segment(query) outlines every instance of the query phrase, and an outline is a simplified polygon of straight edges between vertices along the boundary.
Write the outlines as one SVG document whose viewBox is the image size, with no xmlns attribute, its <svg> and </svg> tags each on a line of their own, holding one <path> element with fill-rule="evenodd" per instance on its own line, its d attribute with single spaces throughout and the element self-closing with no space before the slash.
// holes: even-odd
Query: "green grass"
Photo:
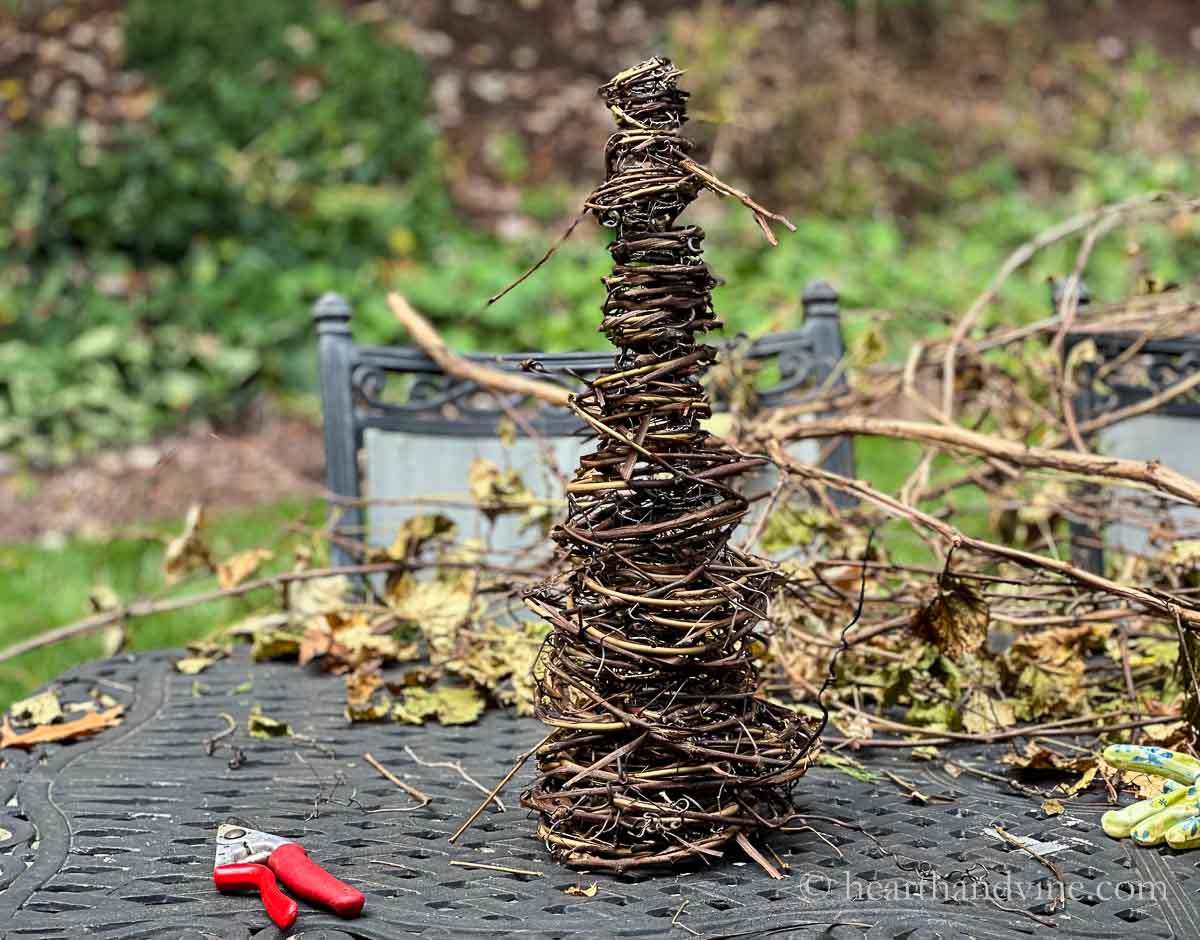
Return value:
<svg viewBox="0 0 1200 940">
<path fill-rule="evenodd" d="M 182 530 L 181 519 L 144 526 L 141 531 L 104 541 L 72 539 L 59 549 L 22 545 L 0 546 L 0 644 L 5 647 L 57 626 L 73 622 L 92 613 L 88 596 L 98 587 L 109 587 L 124 602 L 150 597 L 165 597 L 211 589 L 216 579 L 204 576 L 167 588 L 161 569 L 165 540 Z M 285 528 L 292 521 L 318 522 L 323 514 L 319 502 L 290 500 L 244 512 L 215 516 L 206 527 L 207 540 L 217 560 L 244 549 L 265 546 L 276 550 L 276 559 L 263 567 L 262 572 L 281 570 L 290 564 L 290 546 L 298 537 Z M 243 616 L 270 599 L 265 591 L 246 596 L 136 620 L 130 624 L 128 649 L 139 650 L 181 646 Z M 104 655 L 104 639 L 98 635 L 82 637 L 23 655 L 0 665 L 0 709 L 43 685 L 68 668 Z"/>
</svg>

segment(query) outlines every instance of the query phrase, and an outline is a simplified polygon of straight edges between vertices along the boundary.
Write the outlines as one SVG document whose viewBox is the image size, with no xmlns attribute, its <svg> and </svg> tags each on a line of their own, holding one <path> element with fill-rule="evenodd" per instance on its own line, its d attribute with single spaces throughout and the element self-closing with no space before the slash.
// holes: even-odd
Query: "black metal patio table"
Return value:
<svg viewBox="0 0 1200 940">
<path fill-rule="evenodd" d="M 1110 840 L 1100 832 L 1101 796 L 1070 801 L 1064 814 L 1046 819 L 1038 801 L 1000 781 L 999 750 L 957 749 L 952 758 L 969 771 L 953 777 L 942 761 L 915 761 L 905 749 L 879 749 L 859 754 L 876 779 L 863 781 L 831 767 L 813 767 L 798 789 L 798 805 L 819 819 L 769 839 L 788 874 L 778 882 L 736 852 L 690 870 L 612 875 L 571 872 L 551 861 L 517 800 L 529 767 L 502 796 L 508 811 L 487 810 L 454 846 L 447 839 L 482 798 L 455 770 L 418 764 L 453 760 L 488 786 L 545 733 L 539 722 L 494 710 L 472 726 L 350 725 L 343 716 L 343 680 L 286 664 L 254 664 L 242 654 L 220 662 L 195 677 L 173 671 L 175 652 L 113 658 L 79 667 L 55 682 L 63 702 L 85 699 L 94 688 L 126 704 L 125 722 L 88 740 L 0 752 L 0 935 L 6 938 L 208 938 L 580 937 L 1020 937 L 1053 927 L 1059 936 L 1200 937 L 1198 857 Z M 363 917 L 346 921 L 306 904 L 287 935 L 272 926 L 256 897 L 218 895 L 211 880 L 214 829 L 230 815 L 302 842 L 316 860 L 367 895 Z M 256 703 L 267 715 L 289 722 L 296 736 L 264 739 L 246 736 L 246 716 Z M 367 753 L 433 799 L 420 806 L 362 759 Z M 1066 886 L 1066 907 L 1056 911 L 1057 878 L 1031 854 L 1002 839 L 998 826 L 1056 865 Z M 210 755 L 204 742 L 228 727 L 222 713 L 236 721 L 238 730 Z M 886 770 L 933 799 L 915 802 Z M 527 875 L 468 866 L 480 864 L 540 873 Z M 591 897 L 565 893 L 597 883 Z M 230 767 L 233 744 L 244 756 Z M 859 823 L 864 834 L 832 820 Z"/>
</svg>

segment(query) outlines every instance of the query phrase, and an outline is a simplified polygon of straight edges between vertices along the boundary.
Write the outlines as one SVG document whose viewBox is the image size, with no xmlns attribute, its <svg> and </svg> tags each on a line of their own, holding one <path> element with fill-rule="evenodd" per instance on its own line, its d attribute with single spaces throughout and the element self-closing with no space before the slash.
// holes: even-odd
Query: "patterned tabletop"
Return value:
<svg viewBox="0 0 1200 940">
<path fill-rule="evenodd" d="M 1070 801 L 1064 814 L 1045 819 L 1038 800 L 994 778 L 969 772 L 952 777 L 941 761 L 915 761 L 899 748 L 859 754 L 874 779 L 861 780 L 833 767 L 815 767 L 800 783 L 796 799 L 811 824 L 769 839 L 788 875 L 778 882 L 736 852 L 692 870 L 612 876 L 567 871 L 550 860 L 517 796 L 533 772 L 527 767 L 503 795 L 507 811 L 487 810 L 454 846 L 446 841 L 483 796 L 453 769 L 418 764 L 454 761 L 489 787 L 545 732 L 536 721 L 494 710 L 472 726 L 351 725 L 344 719 L 342 680 L 285 664 L 256 664 L 234 656 L 193 677 L 172 670 L 173 654 L 150 654 L 91 663 L 56 681 L 63 702 L 85 699 L 95 688 L 126 704 L 125 722 L 88 740 L 0 752 L 0 936 L 7 938 L 310 938 L 474 937 L 830 937 L 841 938 L 1022 937 L 1053 927 L 1061 937 L 1200 937 L 1199 857 L 1109 840 L 1100 832 L 1101 796 Z M 220 896 L 211 881 L 216 826 L 231 815 L 303 843 L 315 860 L 367 895 L 363 916 L 347 921 L 302 902 L 297 922 L 285 935 L 272 926 L 256 896 Z M 294 736 L 259 740 L 246 734 L 246 719 L 253 706 L 292 725 Z M 1001 772 L 997 753 L 965 748 L 952 753 L 956 763 L 991 775 Z M 363 759 L 366 754 L 433 799 L 421 807 Z M 1031 854 L 1003 840 L 997 827 L 1021 839 L 1062 873 L 1062 882 Z M 238 728 L 209 755 L 205 741 L 228 727 L 226 713 Z M 933 799 L 922 805 L 885 773 L 889 771 Z M 523 870 L 524 874 L 469 866 L 481 864 Z M 1054 910 L 1061 889 L 1066 907 Z"/>
</svg>

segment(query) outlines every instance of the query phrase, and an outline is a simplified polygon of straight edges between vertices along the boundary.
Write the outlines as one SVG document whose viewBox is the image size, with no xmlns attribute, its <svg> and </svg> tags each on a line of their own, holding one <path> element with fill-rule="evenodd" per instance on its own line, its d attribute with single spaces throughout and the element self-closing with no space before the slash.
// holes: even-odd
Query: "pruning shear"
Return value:
<svg viewBox="0 0 1200 940">
<path fill-rule="evenodd" d="M 302 846 L 294 841 L 243 826 L 239 820 L 231 819 L 218 827 L 213 881 L 221 893 L 256 887 L 267 913 L 278 928 L 287 929 L 295 922 L 298 910 L 296 902 L 280 890 L 275 877 L 300 897 L 328 908 L 343 918 L 357 917 L 361 912 L 365 900 L 363 894 L 333 876 L 310 859 Z"/>
</svg>

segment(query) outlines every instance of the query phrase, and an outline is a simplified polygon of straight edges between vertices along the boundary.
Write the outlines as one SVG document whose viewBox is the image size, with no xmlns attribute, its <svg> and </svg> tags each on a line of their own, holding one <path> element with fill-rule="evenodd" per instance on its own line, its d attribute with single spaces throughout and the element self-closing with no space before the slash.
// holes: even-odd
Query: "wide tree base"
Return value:
<svg viewBox="0 0 1200 940">
<path fill-rule="evenodd" d="M 538 835 L 558 861 L 571 866 L 619 872 L 641 867 L 679 863 L 690 858 L 719 859 L 724 848 L 741 834 L 782 827 L 796 816 L 790 792 L 818 752 L 814 722 L 781 705 L 754 698 L 735 703 L 707 703 L 679 708 L 680 714 L 656 714 L 629 728 L 613 729 L 607 722 L 540 713 L 543 722 L 561 727 L 537 749 L 540 777 L 522 796 L 523 805 L 540 813 Z"/>
</svg>

